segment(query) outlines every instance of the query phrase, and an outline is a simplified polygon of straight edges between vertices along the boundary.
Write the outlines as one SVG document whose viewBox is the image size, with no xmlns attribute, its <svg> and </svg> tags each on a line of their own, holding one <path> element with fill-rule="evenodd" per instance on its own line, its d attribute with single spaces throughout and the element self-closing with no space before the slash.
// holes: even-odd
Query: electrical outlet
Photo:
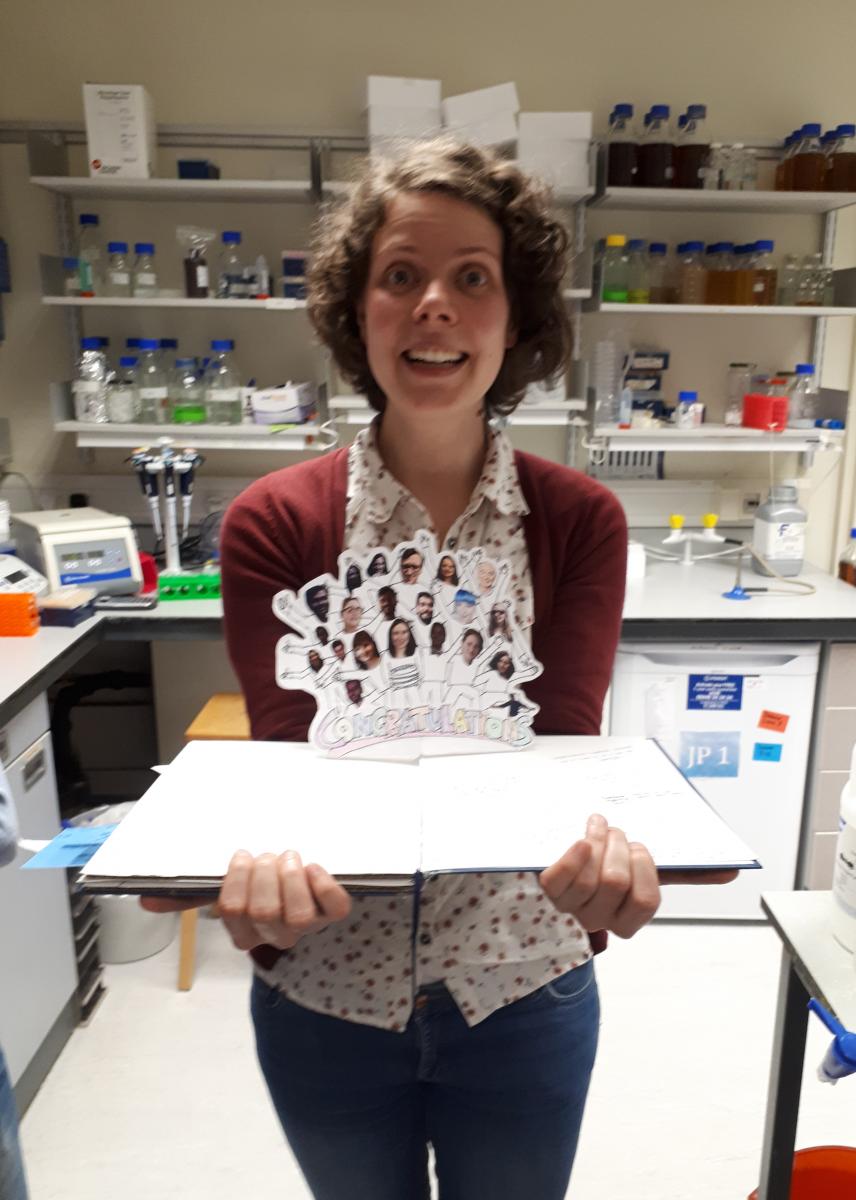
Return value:
<svg viewBox="0 0 856 1200">
<path fill-rule="evenodd" d="M 742 494 L 742 512 L 744 516 L 752 516 L 761 504 L 761 496 L 759 492 L 748 492 Z"/>
</svg>

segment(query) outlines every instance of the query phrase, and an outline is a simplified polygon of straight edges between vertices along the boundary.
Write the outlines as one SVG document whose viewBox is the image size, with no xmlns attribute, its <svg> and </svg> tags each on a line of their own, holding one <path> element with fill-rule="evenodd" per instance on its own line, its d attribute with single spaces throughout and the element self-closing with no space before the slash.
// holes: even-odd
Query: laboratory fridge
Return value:
<svg viewBox="0 0 856 1200">
<path fill-rule="evenodd" d="M 819 644 L 621 643 L 612 680 L 609 729 L 612 734 L 655 737 L 697 789 L 754 851 L 764 869 L 744 871 L 735 882 L 722 886 L 664 886 L 658 917 L 697 919 L 762 919 L 759 898 L 762 891 L 789 890 L 796 886 L 796 872 L 819 653 Z"/>
</svg>

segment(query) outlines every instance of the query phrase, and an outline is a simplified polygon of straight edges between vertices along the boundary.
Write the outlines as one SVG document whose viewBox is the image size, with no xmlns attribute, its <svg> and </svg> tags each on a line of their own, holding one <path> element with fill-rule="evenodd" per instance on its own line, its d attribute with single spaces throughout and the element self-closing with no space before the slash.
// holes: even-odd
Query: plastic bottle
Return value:
<svg viewBox="0 0 856 1200">
<path fill-rule="evenodd" d="M 757 364 L 745 362 L 733 362 L 729 364 L 727 383 L 728 403 L 724 416 L 724 422 L 726 426 L 742 426 L 743 397 L 752 390 L 752 376 Z"/>
<path fill-rule="evenodd" d="M 827 185 L 829 190 L 841 192 L 856 192 L 856 124 L 847 124 L 838 126 L 836 139 L 829 162 L 829 174 Z"/>
<path fill-rule="evenodd" d="M 696 391 L 680 391 L 678 399 L 678 403 L 675 412 L 675 424 L 677 428 L 685 430 L 695 428 L 695 418 L 692 407 L 698 402 L 698 395 Z"/>
<path fill-rule="evenodd" d="M 113 298 L 131 297 L 131 269 L 128 257 L 128 243 L 119 241 L 110 241 L 107 248 L 109 256 L 107 268 L 105 275 L 104 294 Z"/>
<path fill-rule="evenodd" d="M 167 381 L 160 361 L 159 344 L 158 339 L 140 339 L 139 347 L 138 378 L 141 422 L 149 424 L 165 423 L 167 419 L 167 410 L 168 394 Z"/>
<path fill-rule="evenodd" d="M 610 303 L 627 303 L 629 287 L 628 272 L 628 260 L 626 250 L 627 238 L 623 235 L 609 235 L 606 239 L 606 247 L 602 262 L 602 301 Z"/>
<path fill-rule="evenodd" d="M 793 180 L 792 189 L 798 191 L 822 191 L 825 183 L 825 155 L 820 141 L 821 125 L 816 123 L 808 123 L 802 127 L 800 139 L 793 157 Z"/>
<path fill-rule="evenodd" d="M 754 252 L 751 256 L 749 265 L 753 276 L 753 296 L 752 303 L 757 306 L 770 306 L 776 304 L 778 274 L 772 256 L 776 244 L 769 240 L 759 240 L 754 245 Z"/>
<path fill-rule="evenodd" d="M 788 169 L 787 164 L 789 163 L 795 139 L 795 134 L 791 133 L 785 139 L 783 145 L 781 158 L 777 164 L 775 172 L 774 189 L 778 191 L 791 190 L 786 184 Z"/>
<path fill-rule="evenodd" d="M 704 184 L 704 172 L 710 153 L 710 144 L 705 127 L 707 109 L 705 105 L 690 105 L 687 110 L 683 133 L 675 148 L 674 163 L 674 186 L 680 188 L 701 189 Z"/>
<path fill-rule="evenodd" d="M 837 941 L 852 953 L 856 948 L 856 745 L 851 752 L 850 774 L 841 794 L 839 828 L 836 850 L 832 889 L 832 931 Z"/>
<path fill-rule="evenodd" d="M 850 535 L 848 543 L 841 555 L 838 566 L 838 578 L 856 588 L 856 527 L 850 529 Z"/>
<path fill-rule="evenodd" d="M 135 246 L 136 257 L 133 272 L 133 295 L 137 297 L 156 297 L 158 293 L 158 282 L 154 259 L 155 248 L 153 243 L 137 242 Z"/>
<path fill-rule="evenodd" d="M 80 263 L 80 295 L 92 297 L 101 293 L 103 286 L 103 259 L 99 226 L 99 218 L 96 214 L 86 213 L 79 216 L 78 258 Z"/>
<path fill-rule="evenodd" d="M 772 486 L 765 502 L 756 510 L 753 533 L 753 547 L 773 568 L 781 576 L 792 577 L 800 574 L 804 562 L 807 514 L 799 505 L 797 487 L 792 483 L 783 483 Z M 770 574 L 753 557 L 753 568 L 756 573 L 764 575 Z"/>
<path fill-rule="evenodd" d="M 614 340 L 606 339 L 596 343 L 594 354 L 594 383 L 595 405 L 594 422 L 596 426 L 617 424 L 620 416 L 620 405 L 618 393 L 618 387 L 621 370 L 620 353 Z"/>
<path fill-rule="evenodd" d="M 200 424 L 205 422 L 207 418 L 204 387 L 197 375 L 197 366 L 195 358 L 177 358 L 170 378 L 169 386 L 170 420 L 177 424 Z"/>
<path fill-rule="evenodd" d="M 139 420 L 140 407 L 137 372 L 137 356 L 121 356 L 119 360 L 119 371 L 116 379 L 110 387 L 107 400 L 109 420 L 113 423 L 133 423 Z"/>
<path fill-rule="evenodd" d="M 789 426 L 795 428 L 814 428 L 817 417 L 817 385 L 814 366 L 810 364 L 797 364 L 795 379 L 790 391 Z"/>
<path fill-rule="evenodd" d="M 785 256 L 783 265 L 778 277 L 777 303 L 784 306 L 794 306 L 797 302 L 797 295 L 801 271 L 799 260 L 797 255 L 789 254 Z"/>
<path fill-rule="evenodd" d="M 610 116 L 607 155 L 607 185 L 611 187 L 629 187 L 637 184 L 639 148 L 637 138 L 631 126 L 634 110 L 631 104 L 617 104 Z"/>
<path fill-rule="evenodd" d="M 237 249 L 241 243 L 241 233 L 237 231 L 224 231 L 222 235 L 222 249 L 219 262 L 217 292 L 218 298 L 241 299 L 246 298 L 246 292 L 243 268 Z"/>
<path fill-rule="evenodd" d="M 674 147 L 669 128 L 670 108 L 666 105 L 654 105 L 644 119 L 644 130 L 639 147 L 639 166 L 638 181 L 640 186 L 649 187 L 672 187 L 674 175 Z"/>
<path fill-rule="evenodd" d="M 797 287 L 796 306 L 816 306 L 821 304 L 823 297 L 822 291 L 824 279 L 822 257 L 820 253 L 803 256 Z"/>
<path fill-rule="evenodd" d="M 750 305 L 754 303 L 753 295 L 754 275 L 750 262 L 755 248 L 751 245 L 735 246 L 734 255 L 734 273 L 733 298 L 732 302 L 736 305 Z"/>
<path fill-rule="evenodd" d="M 80 266 L 80 260 L 76 257 L 63 257 L 64 289 L 64 295 L 76 297 L 81 295 Z"/>
<path fill-rule="evenodd" d="M 642 239 L 631 239 L 627 245 L 627 270 L 628 292 L 627 299 L 629 303 L 650 304 L 650 286 L 648 270 L 648 257 L 646 251 L 646 242 Z"/>
<path fill-rule="evenodd" d="M 246 268 L 244 273 L 246 297 L 250 299 L 268 299 L 270 295 L 270 274 L 265 255 L 258 255 L 253 268 Z"/>
<path fill-rule="evenodd" d="M 735 285 L 736 281 L 734 255 L 734 244 L 730 242 L 718 242 L 707 247 L 707 288 L 706 303 L 716 305 L 730 305 L 734 303 Z"/>
<path fill-rule="evenodd" d="M 178 340 L 174 338 L 161 338 L 158 343 L 159 349 L 159 359 L 161 367 L 168 384 L 171 373 L 177 356 L 178 346 Z"/>
<path fill-rule="evenodd" d="M 668 247 L 666 243 L 653 242 L 649 245 L 648 254 L 648 275 L 650 304 L 666 304 L 675 302 L 675 292 L 668 261 Z"/>
<path fill-rule="evenodd" d="M 678 246 L 678 300 L 680 304 L 701 305 L 706 304 L 708 287 L 707 272 L 703 259 L 704 243 L 695 241 L 691 241 Z"/>
<path fill-rule="evenodd" d="M 242 423 L 242 402 L 240 378 L 231 358 L 231 354 L 234 349 L 234 341 L 229 339 L 211 341 L 211 348 L 214 352 L 205 377 L 205 400 L 208 422 L 215 424 L 233 425 Z"/>
<path fill-rule="evenodd" d="M 75 416 L 76 421 L 90 423 L 104 423 L 108 421 L 107 401 L 108 379 L 108 366 L 101 339 L 97 337 L 84 337 L 80 343 L 80 354 L 76 364 L 75 377 L 72 384 Z"/>
</svg>

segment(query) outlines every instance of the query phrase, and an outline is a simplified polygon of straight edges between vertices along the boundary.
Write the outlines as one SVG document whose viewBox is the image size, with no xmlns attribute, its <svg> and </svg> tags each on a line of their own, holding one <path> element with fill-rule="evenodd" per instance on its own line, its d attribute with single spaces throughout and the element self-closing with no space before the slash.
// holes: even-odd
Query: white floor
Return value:
<svg viewBox="0 0 856 1200">
<path fill-rule="evenodd" d="M 218 922 L 202 921 L 196 983 L 189 994 L 175 991 L 177 944 L 149 961 L 107 969 L 109 992 L 90 1026 L 76 1032 L 30 1109 L 21 1131 L 33 1200 L 257 1200 L 306 1200 L 309 1194 L 283 1142 L 254 1060 L 247 1006 L 249 977 L 246 957 L 232 950 Z M 744 1200 L 757 1181 L 780 958 L 778 942 L 767 928 L 654 925 L 628 943 L 615 940 L 598 962 L 603 1014 L 601 1045 L 570 1194 L 579 1200 Z M 829 1039 L 812 1018 L 797 1146 L 856 1143 L 856 1076 L 832 1088 L 818 1083 L 813 1073 Z"/>
</svg>

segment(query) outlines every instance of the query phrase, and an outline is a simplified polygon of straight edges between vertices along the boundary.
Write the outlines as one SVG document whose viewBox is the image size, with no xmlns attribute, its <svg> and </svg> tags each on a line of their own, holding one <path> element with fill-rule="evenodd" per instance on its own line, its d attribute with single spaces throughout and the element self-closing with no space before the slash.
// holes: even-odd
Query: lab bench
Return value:
<svg viewBox="0 0 856 1200">
<path fill-rule="evenodd" d="M 747 603 L 723 599 L 735 579 L 733 565 L 706 561 L 690 567 L 652 562 L 644 579 L 629 584 L 622 622 L 622 641 L 687 644 L 820 643 L 820 670 L 815 695 L 810 751 L 796 876 L 807 887 L 828 887 L 837 818 L 837 795 L 848 766 L 849 748 L 856 741 L 856 591 L 818 569 L 807 568 L 801 578 L 815 584 L 816 594 L 798 596 L 757 595 Z M 211 691 L 229 690 L 230 669 L 223 644 L 221 601 L 178 601 L 159 604 L 154 610 L 102 612 L 74 629 L 44 628 L 32 637 L 0 640 L 0 755 L 43 754 L 40 786 L 51 794 L 41 798 L 39 814 L 27 836 L 47 836 L 56 826 L 58 816 L 44 693 L 93 650 L 109 642 L 147 642 L 151 647 L 156 704 L 166 712 L 159 718 L 160 755 L 166 759 L 177 748 L 164 731 L 183 729 Z M 75 944 L 67 890 L 39 906 L 14 904 L 34 924 L 28 936 L 23 926 L 15 953 L 20 957 L 29 935 L 39 945 L 52 936 L 57 977 L 37 985 L 46 1002 L 40 1025 L 29 1030 L 18 1047 L 6 1047 L 14 1060 L 24 1107 L 70 1036 L 82 999 L 72 972 Z M 9 732 L 19 726 L 26 713 L 42 715 L 35 728 L 32 715 L 25 716 L 27 746 L 10 746 Z M 22 885 L 14 871 L 0 873 L 0 886 L 5 890 Z M 751 583 L 763 587 L 768 580 L 752 575 Z"/>
</svg>

